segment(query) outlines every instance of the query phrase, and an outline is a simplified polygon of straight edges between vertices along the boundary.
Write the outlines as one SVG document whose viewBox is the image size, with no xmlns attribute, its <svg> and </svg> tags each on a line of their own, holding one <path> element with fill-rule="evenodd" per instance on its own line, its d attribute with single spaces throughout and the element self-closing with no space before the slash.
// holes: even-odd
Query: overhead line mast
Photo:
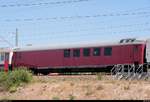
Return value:
<svg viewBox="0 0 150 102">
<path fill-rule="evenodd" d="M 17 48 L 18 46 L 18 29 L 16 27 L 16 44 L 15 44 Z"/>
</svg>

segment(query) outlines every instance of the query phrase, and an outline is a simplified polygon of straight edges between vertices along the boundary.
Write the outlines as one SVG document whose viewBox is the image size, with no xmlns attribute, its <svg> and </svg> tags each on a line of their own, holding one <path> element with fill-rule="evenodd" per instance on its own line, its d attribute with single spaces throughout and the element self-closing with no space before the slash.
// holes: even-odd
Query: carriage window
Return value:
<svg viewBox="0 0 150 102">
<path fill-rule="evenodd" d="M 94 48 L 93 51 L 93 56 L 100 56 L 100 48 Z"/>
<path fill-rule="evenodd" d="M 64 57 L 70 57 L 70 49 L 66 49 L 68 50 L 64 50 Z"/>
<path fill-rule="evenodd" d="M 84 48 L 83 51 L 83 55 L 86 56 L 90 56 L 90 49 L 88 48 Z"/>
<path fill-rule="evenodd" d="M 9 53 L 5 53 L 5 60 L 7 60 L 8 62 L 9 58 Z"/>
<path fill-rule="evenodd" d="M 3 52 L 2 54 L 1 52 L 1 61 L 4 61 L 4 57 L 5 57 Z"/>
<path fill-rule="evenodd" d="M 73 56 L 76 57 L 80 57 L 80 49 L 74 49 L 73 52 Z"/>
<path fill-rule="evenodd" d="M 112 48 L 111 47 L 108 47 L 104 48 L 104 55 L 107 56 L 111 56 L 112 54 Z"/>
</svg>

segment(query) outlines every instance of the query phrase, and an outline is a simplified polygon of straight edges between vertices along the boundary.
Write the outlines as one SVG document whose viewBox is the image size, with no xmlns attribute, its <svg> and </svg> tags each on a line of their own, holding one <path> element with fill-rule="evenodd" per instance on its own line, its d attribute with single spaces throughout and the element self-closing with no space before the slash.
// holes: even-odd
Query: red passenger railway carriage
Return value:
<svg viewBox="0 0 150 102">
<path fill-rule="evenodd" d="M 120 64 L 123 65 L 143 65 L 149 63 L 150 65 L 150 39 L 146 41 L 141 41 L 133 39 L 124 39 L 119 42 L 115 43 L 110 43 L 104 44 L 100 43 L 90 44 L 74 44 L 57 46 L 58 45 L 36 47 L 30 46 L 23 48 L 6 49 L 0 50 L 0 65 L 3 66 L 5 61 L 9 64 L 10 68 L 11 69 L 22 66 L 24 66 L 32 70 L 35 74 L 40 73 L 45 74 L 45 75 L 50 73 L 51 72 L 72 72 L 76 71 L 81 72 L 85 72 L 110 71 L 116 65 Z"/>
<path fill-rule="evenodd" d="M 56 46 L 46 47 L 34 48 L 32 47 L 15 49 L 13 55 L 12 60 L 12 64 L 14 67 L 25 66 L 26 66 L 31 69 L 35 72 L 40 72 L 43 74 L 48 74 L 48 73 L 58 69 L 61 70 L 69 71 L 78 70 L 79 71 L 87 69 L 92 70 L 101 70 L 105 68 L 105 69 L 112 68 L 112 66 L 119 64 L 144 64 L 146 59 L 145 60 L 145 56 L 146 50 L 145 51 L 146 46 L 145 42 L 135 42 L 131 40 L 130 42 L 124 43 L 122 40 L 120 43 L 108 44 L 87 44 L 67 46 Z"/>
</svg>

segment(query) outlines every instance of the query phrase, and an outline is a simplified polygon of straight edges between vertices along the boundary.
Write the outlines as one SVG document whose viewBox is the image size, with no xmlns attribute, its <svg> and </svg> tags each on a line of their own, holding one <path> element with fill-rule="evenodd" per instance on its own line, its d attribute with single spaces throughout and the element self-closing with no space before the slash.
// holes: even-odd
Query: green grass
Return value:
<svg viewBox="0 0 150 102">
<path fill-rule="evenodd" d="M 24 68 L 22 67 L 18 68 L 16 70 L 8 72 L 9 73 L 1 72 L 0 73 L 0 87 L 1 87 L 5 90 L 7 91 L 14 92 L 16 91 L 18 86 L 22 83 L 27 83 L 31 82 L 32 78 L 32 73 Z"/>
</svg>

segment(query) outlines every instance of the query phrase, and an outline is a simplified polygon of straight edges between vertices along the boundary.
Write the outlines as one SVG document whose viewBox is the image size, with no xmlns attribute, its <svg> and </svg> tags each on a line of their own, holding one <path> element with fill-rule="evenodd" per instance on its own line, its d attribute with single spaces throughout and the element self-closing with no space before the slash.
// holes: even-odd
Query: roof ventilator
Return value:
<svg viewBox="0 0 150 102">
<path fill-rule="evenodd" d="M 121 39 L 119 43 L 131 43 L 136 41 L 136 39 L 134 38 L 129 38 L 127 39 Z"/>
</svg>

